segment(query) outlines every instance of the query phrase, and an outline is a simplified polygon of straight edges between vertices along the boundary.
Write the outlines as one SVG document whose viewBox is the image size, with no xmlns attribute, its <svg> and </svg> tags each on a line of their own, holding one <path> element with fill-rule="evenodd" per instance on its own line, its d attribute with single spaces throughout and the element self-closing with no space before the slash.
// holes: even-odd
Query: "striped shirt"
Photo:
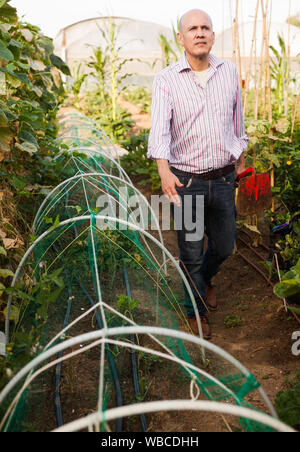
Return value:
<svg viewBox="0 0 300 452">
<path fill-rule="evenodd" d="M 150 132 L 147 157 L 155 159 L 167 159 L 170 165 L 181 170 L 194 173 L 201 173 L 216 169 L 222 168 L 236 161 L 247 147 L 249 141 L 246 135 L 243 116 L 242 101 L 238 72 L 233 63 L 218 58 L 211 54 L 206 88 L 202 88 L 187 60 L 184 53 L 179 61 L 169 66 L 156 75 L 153 85 L 153 93 L 151 114 L 152 118 L 152 127 Z"/>
</svg>

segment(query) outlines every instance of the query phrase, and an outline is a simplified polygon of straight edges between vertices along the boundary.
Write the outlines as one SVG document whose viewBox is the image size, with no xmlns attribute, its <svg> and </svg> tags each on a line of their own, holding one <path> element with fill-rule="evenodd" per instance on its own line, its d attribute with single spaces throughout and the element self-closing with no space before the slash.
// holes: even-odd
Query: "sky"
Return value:
<svg viewBox="0 0 300 452">
<path fill-rule="evenodd" d="M 218 33 L 232 25 L 231 19 L 235 9 L 236 0 L 210 0 L 209 2 L 200 0 L 85 0 L 11 0 L 10 5 L 17 8 L 19 17 L 23 20 L 39 26 L 44 34 L 54 39 L 61 29 L 75 22 L 89 18 L 111 15 L 132 18 L 157 23 L 171 28 L 180 16 L 190 9 L 197 8 L 205 10 L 212 17 L 215 32 Z M 284 23 L 290 12 L 292 16 L 300 10 L 300 0 L 272 0 L 272 21 Z M 240 22 L 248 22 L 253 20 L 257 0 L 239 0 L 239 13 Z"/>
</svg>

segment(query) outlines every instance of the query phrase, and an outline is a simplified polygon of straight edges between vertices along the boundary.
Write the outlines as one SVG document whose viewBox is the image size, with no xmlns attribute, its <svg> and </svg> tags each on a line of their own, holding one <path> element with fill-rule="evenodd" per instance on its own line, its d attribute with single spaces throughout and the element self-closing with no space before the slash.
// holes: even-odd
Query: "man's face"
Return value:
<svg viewBox="0 0 300 452">
<path fill-rule="evenodd" d="M 187 54 L 193 57 L 203 57 L 207 56 L 210 52 L 214 43 L 215 39 L 215 35 L 212 29 L 211 19 L 204 13 L 197 11 L 189 13 L 183 17 L 181 25 L 181 29 L 177 36 L 178 40 L 184 47 Z"/>
</svg>

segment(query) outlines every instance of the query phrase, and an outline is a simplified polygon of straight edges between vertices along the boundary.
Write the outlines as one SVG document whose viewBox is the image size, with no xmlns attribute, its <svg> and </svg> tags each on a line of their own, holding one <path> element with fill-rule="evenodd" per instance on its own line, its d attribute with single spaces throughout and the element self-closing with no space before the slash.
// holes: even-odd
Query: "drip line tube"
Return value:
<svg viewBox="0 0 300 452">
<path fill-rule="evenodd" d="M 138 370 L 136 353 L 134 350 L 131 354 L 132 369 L 134 390 L 136 395 L 140 394 L 140 388 L 138 374 Z M 131 297 L 131 292 L 128 274 L 127 271 L 125 264 L 123 267 L 123 273 L 126 290 L 127 295 L 130 299 Z M 146 418 L 144 413 L 140 414 L 140 419 L 142 427 L 143 432 L 146 432 L 148 427 L 147 428 L 147 423 Z M 131 343 L 136 343 L 135 335 L 131 334 L 129 339 L 133 342 Z"/>
</svg>

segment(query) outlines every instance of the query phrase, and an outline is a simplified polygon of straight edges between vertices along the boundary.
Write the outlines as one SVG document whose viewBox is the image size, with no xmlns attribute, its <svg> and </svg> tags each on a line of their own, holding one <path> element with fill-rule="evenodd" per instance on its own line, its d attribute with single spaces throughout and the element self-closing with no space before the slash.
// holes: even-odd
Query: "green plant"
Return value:
<svg viewBox="0 0 300 452">
<path fill-rule="evenodd" d="M 173 41 L 170 41 L 162 34 L 159 35 L 159 43 L 162 50 L 163 58 L 163 65 L 166 66 L 170 65 L 173 61 L 176 61 L 180 57 L 184 50 L 184 49 L 179 43 L 177 39 L 177 33 L 179 29 L 179 18 L 177 18 L 177 24 L 176 28 L 173 23 L 172 26 Z"/>
<path fill-rule="evenodd" d="M 177 60 L 177 56 L 174 50 L 173 49 L 171 44 L 164 35 L 160 34 L 159 37 L 159 43 L 162 50 L 163 56 L 163 60 L 164 66 L 169 66 L 171 62 L 171 57 L 172 57 Z"/>
<path fill-rule="evenodd" d="M 63 61 L 53 53 L 54 49 L 52 39 L 43 35 L 38 27 L 18 20 L 16 9 L 10 6 L 7 1 L 1 0 L 0 5 L 0 73 L 1 79 L 0 102 L 0 223 L 0 268 L 2 269 L 0 278 L 1 286 L 0 304 L 3 313 L 6 301 L 4 289 L 24 251 L 27 234 L 34 215 L 35 200 L 39 200 L 45 195 L 52 185 L 57 184 L 63 163 L 55 161 L 54 156 L 62 149 L 55 141 L 57 130 L 56 114 L 65 94 L 60 72 L 69 75 L 69 70 Z M 17 307 L 12 306 L 11 315 L 17 318 Z"/>
<path fill-rule="evenodd" d="M 120 57 L 120 52 L 123 47 L 118 46 L 118 38 L 121 26 L 117 25 L 113 18 L 109 17 L 103 27 L 99 29 L 105 43 L 104 47 L 98 47 L 93 49 L 93 58 L 88 64 L 97 83 L 98 87 L 85 101 L 83 108 L 84 112 L 88 112 L 92 118 L 99 122 L 99 124 L 115 142 L 119 143 L 126 135 L 129 129 L 132 127 L 133 123 L 129 114 L 118 106 L 118 99 L 120 95 L 126 88 L 124 85 L 124 80 L 133 74 L 126 73 L 122 75 L 122 69 L 125 64 L 135 59 L 133 58 L 124 58 Z"/>
<path fill-rule="evenodd" d="M 291 372 L 290 374 L 284 377 L 284 381 L 288 388 L 289 390 L 298 384 L 300 384 L 300 373 L 298 372 Z"/>
<path fill-rule="evenodd" d="M 139 372 L 139 384 L 140 390 L 138 394 L 136 394 L 136 398 L 137 402 L 142 402 L 144 401 L 151 386 L 151 382 L 148 383 L 148 380 L 141 370 Z"/>
<path fill-rule="evenodd" d="M 280 204 L 284 211 L 292 215 L 298 208 L 298 202 L 300 194 L 300 155 L 299 151 L 300 145 L 299 123 L 294 123 L 294 130 L 293 139 L 291 140 L 292 129 L 293 125 L 291 121 L 283 117 L 276 119 L 271 125 L 268 121 L 247 119 L 246 124 L 247 133 L 250 139 L 249 148 L 247 154 L 247 165 L 252 166 L 254 157 L 255 168 L 258 173 L 264 173 L 270 171 L 272 163 L 274 167 L 274 187 L 272 187 L 273 195 Z M 271 143 L 274 148 L 271 150 Z"/>
<path fill-rule="evenodd" d="M 127 138 L 128 134 L 134 123 L 129 113 L 118 105 L 116 107 L 116 120 L 113 120 L 112 115 L 112 104 L 108 93 L 105 93 L 104 99 L 97 89 L 86 93 L 80 104 L 80 109 L 82 113 L 93 119 L 115 143 L 120 144 Z"/>
<path fill-rule="evenodd" d="M 41 345 L 43 328 L 47 317 L 50 304 L 55 302 L 64 288 L 64 283 L 61 276 L 62 268 L 49 273 L 46 269 L 39 277 L 39 281 L 34 284 L 31 280 L 32 287 L 25 286 L 21 282 L 13 288 L 7 288 L 2 292 L 13 296 L 13 303 L 11 307 L 12 316 L 10 316 L 10 320 L 15 325 L 11 331 L 10 342 L 7 346 L 7 355 L 3 363 L 0 362 L 0 388 L 2 388 L 9 378 L 25 365 L 39 352 Z"/>
<path fill-rule="evenodd" d="M 70 89 L 74 96 L 75 100 L 75 105 L 78 106 L 79 102 L 79 96 L 84 82 L 87 77 L 87 74 L 83 72 L 82 65 L 81 63 L 74 63 L 72 69 L 72 82 L 70 88 Z"/>
<path fill-rule="evenodd" d="M 286 262 L 295 263 L 300 257 L 300 244 L 299 240 L 300 236 L 298 233 L 297 236 L 293 237 L 289 236 L 291 235 L 286 235 L 285 240 L 279 240 L 277 246 L 280 250 L 280 254 L 284 261 Z"/>
<path fill-rule="evenodd" d="M 275 403 L 276 410 L 278 414 L 280 419 L 285 423 L 293 427 L 300 426 L 300 384 L 297 384 L 294 388 L 279 392 L 276 396 Z"/>
<path fill-rule="evenodd" d="M 142 185 L 149 183 L 152 185 L 152 191 L 156 191 L 161 187 L 161 183 L 157 168 L 156 162 L 154 160 L 147 158 L 147 150 L 148 146 L 149 130 L 142 130 L 139 134 L 130 136 L 127 140 L 122 143 L 122 147 L 128 151 L 128 154 L 122 156 L 121 161 L 122 165 L 131 177 L 138 176 L 144 176 L 141 180 L 137 181 L 137 184 Z"/>
<path fill-rule="evenodd" d="M 134 311 L 137 307 L 139 303 L 139 301 L 138 300 L 134 300 L 129 297 L 124 295 L 120 295 L 117 301 L 118 311 L 122 314 L 126 316 L 130 316 L 131 319 Z"/>
<path fill-rule="evenodd" d="M 142 113 L 150 113 L 151 107 L 152 98 L 152 94 L 147 88 L 143 87 L 128 87 L 123 91 L 123 95 L 124 99 L 135 104 L 136 105 L 140 108 Z"/>
<path fill-rule="evenodd" d="M 224 320 L 224 325 L 228 328 L 232 328 L 239 327 L 242 323 L 242 319 L 240 316 L 232 314 L 230 314 L 226 316 Z"/>
<path fill-rule="evenodd" d="M 284 110 L 284 102 L 286 81 L 289 76 L 288 71 L 288 64 L 287 51 L 285 43 L 283 37 L 279 34 L 277 35 L 280 48 L 280 52 L 272 46 L 269 47 L 273 53 L 273 57 L 270 58 L 270 67 L 271 77 L 275 83 L 273 91 L 276 101 L 276 111 L 279 116 L 283 114 Z"/>
<path fill-rule="evenodd" d="M 107 94 L 105 89 L 107 77 L 107 65 L 109 61 L 108 55 L 107 57 L 101 47 L 93 48 L 93 60 L 88 63 L 88 67 L 92 69 L 91 73 L 95 78 L 98 85 L 98 90 L 100 97 L 104 100 Z"/>
<path fill-rule="evenodd" d="M 283 274 L 281 282 L 277 283 L 274 288 L 274 293 L 280 298 L 287 298 L 296 294 L 300 293 L 300 258 L 296 265 L 290 269 L 287 273 Z"/>
</svg>

